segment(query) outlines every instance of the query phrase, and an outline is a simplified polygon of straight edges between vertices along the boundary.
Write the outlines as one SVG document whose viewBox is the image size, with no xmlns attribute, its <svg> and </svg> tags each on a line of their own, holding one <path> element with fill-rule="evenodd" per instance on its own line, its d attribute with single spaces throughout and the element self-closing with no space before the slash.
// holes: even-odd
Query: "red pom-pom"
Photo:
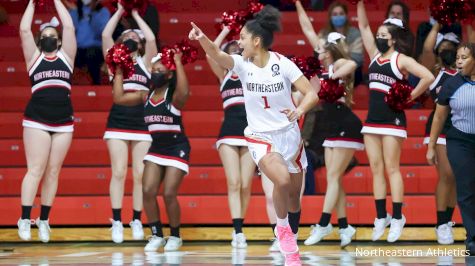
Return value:
<svg viewBox="0 0 475 266">
<path fill-rule="evenodd" d="M 251 15 L 253 15 L 259 12 L 263 9 L 264 5 L 259 2 L 259 0 L 252 0 L 248 3 L 247 10 Z"/>
<path fill-rule="evenodd" d="M 399 112 L 404 110 L 413 106 L 414 102 L 410 102 L 411 97 L 411 93 L 414 88 L 408 84 L 407 81 L 399 81 L 394 83 L 393 83 L 388 93 L 385 97 L 385 102 L 394 110 Z"/>
<path fill-rule="evenodd" d="M 149 4 L 148 0 L 113 0 L 113 6 L 117 8 L 117 3 L 119 3 L 123 6 L 124 10 L 124 17 L 131 16 L 131 14 L 133 9 L 137 9 L 138 13 L 142 16 L 144 16 L 147 8 Z"/>
<path fill-rule="evenodd" d="M 115 74 L 117 68 L 121 68 L 123 73 L 124 79 L 130 78 L 134 74 L 135 70 L 133 61 L 128 48 L 124 44 L 120 43 L 115 45 L 108 50 L 106 57 L 106 63 L 111 73 Z"/>
<path fill-rule="evenodd" d="M 260 11 L 264 6 L 257 0 L 251 0 L 248 4 L 247 9 L 236 11 L 231 10 L 224 12 L 221 17 L 221 22 L 217 23 L 215 27 L 217 28 L 218 33 L 222 30 L 224 26 L 230 27 L 230 33 L 226 37 L 227 40 L 232 40 L 235 36 L 239 34 L 243 26 L 245 25 L 246 21 L 253 19 L 254 15 Z"/>
<path fill-rule="evenodd" d="M 345 90 L 344 85 L 340 84 L 339 80 L 327 79 L 321 79 L 320 82 L 321 83 L 321 87 L 318 93 L 319 98 L 324 101 L 329 103 L 333 103 L 345 95 Z"/>
<path fill-rule="evenodd" d="M 318 59 L 314 57 L 307 57 L 301 56 L 295 57 L 297 56 L 292 56 L 288 58 L 297 65 L 297 66 L 308 79 L 310 79 L 315 76 L 321 74 L 321 68 L 320 63 Z"/>
<path fill-rule="evenodd" d="M 164 46 L 161 50 L 162 55 L 161 60 L 162 64 L 164 64 L 168 69 L 172 70 L 176 70 L 176 66 L 174 60 L 175 51 L 178 51 L 182 53 L 182 59 L 181 57 L 182 64 L 186 64 L 196 62 L 198 55 L 198 49 L 194 46 L 192 46 L 188 40 L 184 40 L 172 46 Z"/>
<path fill-rule="evenodd" d="M 429 7 L 431 12 L 431 16 L 440 23 L 445 25 L 449 25 L 456 22 L 466 22 L 470 21 L 474 18 L 475 10 L 475 3 L 471 0 L 432 0 Z"/>
<path fill-rule="evenodd" d="M 182 52 L 182 63 L 185 64 L 192 63 L 196 61 L 198 56 L 198 48 L 190 44 L 189 40 L 185 39 L 175 45 L 175 48 Z"/>
<path fill-rule="evenodd" d="M 246 21 L 245 16 L 247 15 L 240 11 L 227 11 L 222 13 L 221 19 L 221 23 L 216 24 L 216 27 L 218 31 L 222 30 L 223 26 L 226 26 L 230 28 L 230 32 L 227 36 L 227 39 L 231 39 L 235 36 L 239 34 L 242 28 Z"/>
</svg>

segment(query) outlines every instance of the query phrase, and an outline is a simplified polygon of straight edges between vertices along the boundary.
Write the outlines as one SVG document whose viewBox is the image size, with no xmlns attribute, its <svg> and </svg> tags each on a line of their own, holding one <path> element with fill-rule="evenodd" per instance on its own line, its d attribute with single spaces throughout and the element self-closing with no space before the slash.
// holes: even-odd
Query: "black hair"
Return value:
<svg viewBox="0 0 475 266">
<path fill-rule="evenodd" d="M 407 4 L 400 0 L 394 0 L 389 4 L 387 9 L 386 12 L 386 18 L 390 17 L 389 16 L 390 11 L 393 6 L 401 6 L 403 13 L 403 21 L 405 25 L 406 23 L 409 28 L 410 11 L 409 6 L 408 8 Z"/>
<path fill-rule="evenodd" d="M 395 41 L 394 45 L 394 49 L 399 52 L 406 55 L 411 56 L 412 56 L 413 46 L 413 40 L 411 35 L 404 22 L 403 23 L 403 27 L 400 27 L 396 25 L 389 23 L 384 23 L 383 25 L 387 27 L 389 34 L 391 34 L 393 40 Z"/>
<path fill-rule="evenodd" d="M 172 103 L 174 91 L 175 91 L 177 83 L 177 75 L 176 71 L 170 71 L 172 75 L 172 76 L 169 80 L 168 86 L 168 90 L 165 101 L 166 101 L 167 105 Z"/>
<path fill-rule="evenodd" d="M 458 50 L 462 48 L 465 48 L 471 51 L 470 52 L 470 53 L 473 59 L 475 59 L 475 43 L 467 42 L 461 44 L 457 47 L 457 51 Z"/>
<path fill-rule="evenodd" d="M 262 40 L 262 47 L 266 49 L 270 48 L 273 42 L 274 36 L 274 32 L 278 32 L 281 31 L 281 23 L 280 19 L 281 15 L 279 10 L 270 5 L 266 5 L 261 11 L 256 14 L 254 19 L 246 22 L 245 27 L 254 37 L 260 37 Z"/>
<path fill-rule="evenodd" d="M 41 35 L 44 30 L 50 28 L 54 29 L 57 32 L 58 36 L 58 41 L 61 41 L 62 43 L 62 32 L 59 27 L 47 26 L 42 30 L 38 31 L 35 35 L 34 40 L 35 38 L 35 43 L 40 51 L 41 51 L 41 47 L 40 45 L 41 39 Z M 58 44 L 58 51 L 61 47 L 62 46 Z"/>
<path fill-rule="evenodd" d="M 454 50 L 456 50 L 459 45 L 459 43 L 451 41 L 452 40 L 443 39 L 436 47 L 435 46 L 433 51 L 436 56 L 439 56 L 439 47 L 443 44 L 441 43 L 447 42 L 451 44 Z"/>
</svg>

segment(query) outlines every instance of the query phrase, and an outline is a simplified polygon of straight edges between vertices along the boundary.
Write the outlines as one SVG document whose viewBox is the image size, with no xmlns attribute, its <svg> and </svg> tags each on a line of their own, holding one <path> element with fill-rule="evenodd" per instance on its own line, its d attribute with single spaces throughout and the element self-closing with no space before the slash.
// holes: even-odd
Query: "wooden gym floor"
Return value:
<svg viewBox="0 0 475 266">
<path fill-rule="evenodd" d="M 42 266 L 53 265 L 129 265 L 137 266 L 142 265 L 283 265 L 283 257 L 278 253 L 268 253 L 269 242 L 249 242 L 248 249 L 233 250 L 228 242 L 189 242 L 178 252 L 161 252 L 143 253 L 144 243 L 128 242 L 120 244 L 83 242 L 85 243 L 51 243 L 47 244 L 33 243 L 0 243 L 0 265 L 38 265 Z M 308 247 L 300 244 L 300 252 L 303 265 L 386 265 L 390 266 L 405 265 L 466 265 L 468 259 L 460 256 L 464 246 L 459 243 L 448 246 L 439 246 L 432 243 L 418 243 L 402 242 L 395 245 L 388 245 L 382 242 L 380 243 L 358 242 L 342 251 L 336 242 L 326 242 L 326 243 Z M 436 251 L 445 256 L 434 256 Z M 392 256 L 398 253 L 397 257 Z"/>
<path fill-rule="evenodd" d="M 15 228 L 8 228 L 0 229 L 0 265 L 127 265 L 137 266 L 142 265 L 284 265 L 283 257 L 278 253 L 269 253 L 268 248 L 272 242 L 263 240 L 271 238 L 270 228 L 259 227 L 245 228 L 245 232 L 248 238 L 248 249 L 233 250 L 230 245 L 230 233 L 232 229 L 228 227 L 219 227 L 183 228 L 182 236 L 185 240 L 185 244 L 179 252 L 163 252 L 143 253 L 144 241 L 130 241 L 130 229 L 125 228 L 124 232 L 125 242 L 121 244 L 115 244 L 110 241 L 110 232 L 106 226 L 98 228 L 52 228 L 52 242 L 45 244 L 37 242 L 20 242 Z M 406 227 L 400 241 L 394 244 L 390 244 L 383 240 L 376 242 L 368 241 L 372 229 L 368 227 L 359 227 L 354 242 L 344 250 L 340 249 L 336 231 L 327 237 L 328 240 L 313 246 L 306 246 L 299 242 L 300 252 L 303 265 L 370 265 L 375 266 L 386 265 L 390 266 L 407 265 L 475 265 L 471 258 L 464 257 L 465 253 L 463 242 L 464 229 L 459 227 L 454 232 L 456 244 L 447 246 L 437 245 L 433 227 Z M 299 240 L 305 239 L 309 232 L 309 227 L 302 227 L 299 233 Z M 34 227 L 32 231 L 33 240 L 37 240 L 37 231 Z M 168 235 L 167 229 L 164 235 Z"/>
</svg>

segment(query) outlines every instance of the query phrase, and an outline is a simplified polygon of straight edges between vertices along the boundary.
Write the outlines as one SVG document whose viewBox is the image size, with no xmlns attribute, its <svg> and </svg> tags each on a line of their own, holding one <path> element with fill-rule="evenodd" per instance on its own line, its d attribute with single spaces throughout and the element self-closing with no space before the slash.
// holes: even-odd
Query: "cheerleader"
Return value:
<svg viewBox="0 0 475 266">
<path fill-rule="evenodd" d="M 317 51 L 319 59 L 323 64 L 326 71 L 322 75 L 321 79 L 337 79 L 345 87 L 346 95 L 334 103 L 324 103 L 325 115 L 325 121 L 329 121 L 329 125 L 330 131 L 323 144 L 325 148 L 325 162 L 327 173 L 327 189 L 324 202 L 323 211 L 319 223 L 312 229 L 311 234 L 305 242 L 306 245 L 311 245 L 317 243 L 324 237 L 331 233 L 333 228 L 330 222 L 332 210 L 336 208 L 338 219 L 340 240 L 342 248 L 348 245 L 356 231 L 347 221 L 345 209 L 346 205 L 345 194 L 342 185 L 342 178 L 354 154 L 355 150 L 361 150 L 364 148 L 363 139 L 361 132 L 362 125 L 360 120 L 351 110 L 353 83 L 353 73 L 357 66 L 355 62 L 351 60 L 345 50 L 346 46 L 344 39 L 345 37 L 339 33 L 334 32 L 329 34 L 326 41 L 318 47 Z"/>
<path fill-rule="evenodd" d="M 224 68 L 236 71 L 243 85 L 248 126 L 244 132 L 251 155 L 261 171 L 274 183 L 273 196 L 274 205 L 277 215 L 276 235 L 279 241 L 281 252 L 285 254 L 286 265 L 301 265 L 298 249 L 297 242 L 290 226 L 288 213 L 300 213 L 300 193 L 304 174 L 307 164 L 299 129 L 296 121 L 316 104 L 318 98 L 309 82 L 295 64 L 279 53 L 268 51 L 272 44 L 275 32 L 280 30 L 280 12 L 267 4 L 256 16 L 255 19 L 248 21 L 240 32 L 239 46 L 243 49 L 242 55 L 229 55 L 223 52 L 192 22 L 193 29 L 189 32 L 189 38 L 198 41 L 208 55 Z M 304 96 L 302 103 L 297 107 L 292 103 L 291 92 L 292 83 Z"/>
<path fill-rule="evenodd" d="M 232 234 L 232 240 L 231 245 L 235 248 L 243 248 L 247 247 L 246 239 L 242 229 L 243 223 L 251 195 L 251 186 L 256 167 L 249 153 L 244 135 L 244 130 L 247 126 L 246 113 L 242 85 L 237 74 L 224 68 L 217 64 L 214 60 L 207 56 L 207 60 L 213 72 L 216 76 L 221 84 L 220 91 L 223 102 L 224 118 L 216 145 L 225 171 L 228 189 L 228 201 L 234 230 Z M 240 49 L 237 41 L 231 41 L 223 45 L 221 50 L 228 54 L 240 54 Z M 215 46 L 220 46 L 230 30 L 225 26 L 214 42 Z"/>
<path fill-rule="evenodd" d="M 378 30 L 375 38 L 370 28 L 363 1 L 359 1 L 357 7 L 358 21 L 363 40 L 364 46 L 371 60 L 369 68 L 369 108 L 367 118 L 363 126 L 364 142 L 373 177 L 373 189 L 377 214 L 374 224 L 372 240 L 376 241 L 383 235 L 386 227 L 390 225 L 387 242 L 395 242 L 400 236 L 406 221 L 402 211 L 404 188 L 403 181 L 400 170 L 400 156 L 403 140 L 407 138 L 406 125 L 406 117 L 404 111 L 394 111 L 384 100 L 390 89 L 392 84 L 405 80 L 411 74 L 421 79 L 411 94 L 412 101 L 425 91 L 434 80 L 433 75 L 423 66 L 407 55 L 411 53 L 413 47 L 404 39 L 408 36 L 406 27 L 401 20 L 393 18 L 385 20 Z M 393 204 L 393 213 L 392 217 L 386 212 L 386 188 L 385 171 L 389 179 Z"/>
<path fill-rule="evenodd" d="M 35 2 L 30 0 L 20 23 L 20 33 L 22 48 L 32 87 L 32 95 L 24 113 L 23 126 L 23 138 L 27 164 L 27 172 L 22 182 L 21 195 L 22 214 L 17 224 L 19 237 L 23 240 L 31 240 L 31 224 L 35 223 L 38 227 L 38 238 L 44 243 L 48 242 L 50 238 L 49 213 L 56 194 L 58 183 L 58 177 L 65 157 L 71 144 L 73 132 L 73 110 L 70 97 L 73 68 L 77 48 L 73 23 L 68 11 L 60 0 L 54 0 L 54 5 L 62 23 L 62 33 L 56 28 L 60 22 L 55 18 L 49 23 L 41 24 L 36 42 L 31 30 L 31 26 L 35 10 Z M 32 207 L 40 182 L 42 182 L 41 193 L 41 206 L 40 217 L 32 221 L 30 216 Z M 68 41 L 63 42 L 63 38 Z"/>
<path fill-rule="evenodd" d="M 436 166 L 438 174 L 438 181 L 436 189 L 436 198 L 437 218 L 436 231 L 437 239 L 439 244 L 450 244 L 454 243 L 452 225 L 453 227 L 452 218 L 456 202 L 456 195 L 455 178 L 447 158 L 446 141 L 445 137 L 451 126 L 450 114 L 445 123 L 442 131 L 438 138 L 436 147 L 438 162 Z M 457 35 L 453 33 L 442 34 L 438 33 L 440 29 L 440 25 L 436 22 L 429 33 L 424 43 L 421 59 L 422 64 L 433 71 L 437 76 L 434 82 L 430 85 L 430 94 L 435 103 L 437 101 L 437 97 L 445 81 L 457 74 L 455 67 L 456 53 L 456 49 L 459 42 Z M 435 111 L 435 108 L 431 113 L 426 124 L 424 144 L 427 145 L 429 141 L 430 132 Z"/>
<path fill-rule="evenodd" d="M 114 103 L 110 111 L 107 123 L 107 129 L 104 135 L 108 148 L 111 161 L 112 175 L 110 185 L 110 194 L 113 218 L 111 231 L 112 239 L 115 243 L 121 243 L 123 239 L 123 228 L 121 214 L 125 180 L 127 174 L 129 147 L 131 151 L 132 159 L 133 189 L 133 217 L 129 225 L 132 229 L 133 239 L 140 240 L 144 238 L 144 234 L 141 221 L 142 199 L 142 178 L 144 166 L 143 161 L 145 155 L 150 146 L 152 139 L 143 120 L 143 105 L 127 106 Z M 128 92 L 143 91 L 147 93 L 151 82 L 150 63 L 153 56 L 157 54 L 157 48 L 154 34 L 135 9 L 131 14 L 139 26 L 140 30 L 125 30 L 117 41 L 124 43 L 132 53 L 134 62 L 135 72 L 133 76 L 124 81 L 124 89 Z M 118 3 L 118 8 L 107 24 L 102 34 L 102 46 L 104 57 L 114 43 L 112 34 L 124 12 L 123 7 Z"/>
<path fill-rule="evenodd" d="M 182 122 L 181 111 L 189 95 L 188 81 L 181 60 L 182 54 L 173 50 L 176 71 L 169 70 L 161 61 L 161 53 L 152 59 L 151 88 L 153 89 L 150 94 L 146 91 L 127 92 L 123 78 L 122 73 L 118 72 L 114 77 L 113 94 L 115 104 L 130 106 L 141 105 L 145 104 L 144 119 L 153 140 L 150 149 L 144 158 L 145 166 L 143 181 L 144 209 L 146 213 L 152 235 L 144 249 L 153 253 L 163 246 L 165 251 L 177 251 L 182 245 L 182 240 L 180 236 L 180 207 L 177 198 L 178 190 L 183 178 L 189 171 L 189 162 L 190 147 L 188 139 L 184 132 L 184 128 Z M 162 225 L 156 197 L 161 183 L 163 183 L 163 199 L 165 203 L 171 234 L 166 242 L 163 236 Z"/>
</svg>

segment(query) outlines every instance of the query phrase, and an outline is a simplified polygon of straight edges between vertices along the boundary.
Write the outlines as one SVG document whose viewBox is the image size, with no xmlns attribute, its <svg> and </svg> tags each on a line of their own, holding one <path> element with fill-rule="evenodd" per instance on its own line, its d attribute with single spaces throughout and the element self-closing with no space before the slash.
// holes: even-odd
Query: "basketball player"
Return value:
<svg viewBox="0 0 475 266">
<path fill-rule="evenodd" d="M 190 40 L 198 40 L 200 44 L 208 55 L 224 68 L 235 71 L 243 84 L 248 126 L 244 132 L 247 139 L 249 150 L 259 168 L 274 184 L 273 197 L 277 218 L 276 235 L 279 240 L 281 252 L 286 256 L 286 265 L 301 265 L 296 240 L 289 224 L 288 212 L 300 214 L 300 194 L 303 178 L 303 174 L 307 163 L 299 128 L 295 121 L 315 105 L 318 98 L 314 90 L 297 66 L 284 56 L 275 52 L 268 51 L 273 41 L 274 33 L 281 28 L 279 10 L 267 5 L 256 15 L 255 19 L 248 21 L 240 32 L 239 46 L 243 49 L 242 55 L 230 55 L 223 52 L 192 22 L 193 29 L 189 33 Z M 291 92 L 291 84 L 305 96 L 298 108 L 292 103 Z"/>
</svg>

